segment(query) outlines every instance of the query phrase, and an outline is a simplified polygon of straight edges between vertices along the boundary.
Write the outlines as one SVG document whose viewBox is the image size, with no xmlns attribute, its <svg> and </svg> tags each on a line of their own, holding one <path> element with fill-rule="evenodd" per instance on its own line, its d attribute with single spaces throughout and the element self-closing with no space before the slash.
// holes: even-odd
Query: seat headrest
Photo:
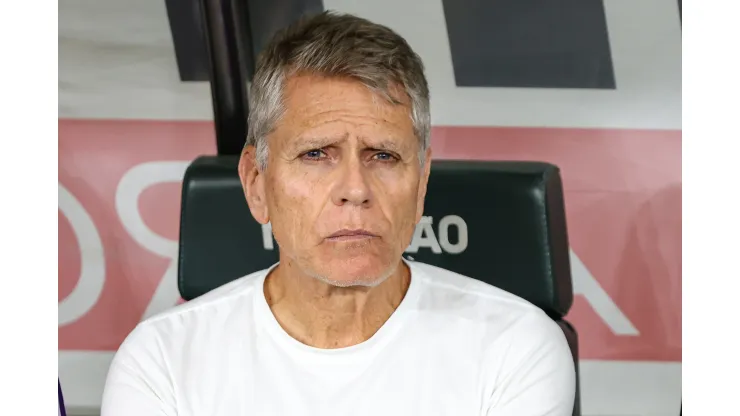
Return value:
<svg viewBox="0 0 740 416">
<path fill-rule="evenodd" d="M 414 260 L 438 266 L 491 284 L 530 301 L 555 318 L 564 316 L 571 307 L 573 296 L 561 179 L 558 167 L 549 164 L 536 162 L 491 162 L 433 161 L 423 218 L 405 255 Z M 239 277 L 269 267 L 278 261 L 278 252 L 269 227 L 257 224 L 248 209 L 237 172 L 238 158 L 230 156 L 203 156 L 194 161 L 187 170 L 183 181 L 178 283 L 181 297 L 190 300 Z"/>
</svg>

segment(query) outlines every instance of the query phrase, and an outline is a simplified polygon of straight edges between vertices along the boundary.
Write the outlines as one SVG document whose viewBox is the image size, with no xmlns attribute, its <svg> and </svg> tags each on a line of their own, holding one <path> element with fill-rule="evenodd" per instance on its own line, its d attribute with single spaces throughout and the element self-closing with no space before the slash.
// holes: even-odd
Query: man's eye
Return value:
<svg viewBox="0 0 740 416">
<path fill-rule="evenodd" d="M 321 150 L 317 149 L 315 149 L 304 153 L 303 156 L 308 159 L 320 159 L 325 156 L 325 153 Z"/>
<path fill-rule="evenodd" d="M 373 155 L 374 159 L 382 161 L 392 161 L 396 159 L 392 154 L 385 152 L 380 152 Z"/>
</svg>

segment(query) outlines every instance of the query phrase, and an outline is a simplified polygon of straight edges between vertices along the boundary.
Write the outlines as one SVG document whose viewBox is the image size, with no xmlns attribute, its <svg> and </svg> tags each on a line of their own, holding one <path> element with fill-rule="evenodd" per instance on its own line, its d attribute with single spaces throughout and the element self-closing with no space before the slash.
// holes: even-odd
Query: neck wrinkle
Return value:
<svg viewBox="0 0 740 416">
<path fill-rule="evenodd" d="M 264 288 L 265 299 L 275 318 L 286 333 L 303 344 L 318 348 L 327 349 L 343 348 L 359 344 L 371 338 L 388 320 L 400 304 L 407 292 L 410 284 L 410 271 L 405 263 L 399 260 L 399 266 L 390 277 L 375 287 L 337 287 L 301 273 L 289 264 L 281 264 L 266 277 Z"/>
</svg>

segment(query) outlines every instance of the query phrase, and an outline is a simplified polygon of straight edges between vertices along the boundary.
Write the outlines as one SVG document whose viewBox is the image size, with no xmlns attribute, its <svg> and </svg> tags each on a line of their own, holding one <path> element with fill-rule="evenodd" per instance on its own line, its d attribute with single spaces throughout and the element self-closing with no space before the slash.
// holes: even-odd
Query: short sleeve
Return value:
<svg viewBox="0 0 740 416">
<path fill-rule="evenodd" d="M 165 355 L 162 349 L 156 332 L 145 324 L 139 324 L 135 330 L 127 337 L 115 355 L 109 370 L 105 386 L 101 410 L 101 416 L 173 416 L 177 414 L 172 380 L 169 373 Z"/>
<path fill-rule="evenodd" d="M 497 372 L 495 384 L 487 408 L 486 416 L 572 416 L 575 397 L 576 381 L 574 361 L 566 338 L 559 326 L 545 314 L 539 310 L 522 317 L 509 332 L 506 337 L 505 353 L 493 358 Z"/>
</svg>

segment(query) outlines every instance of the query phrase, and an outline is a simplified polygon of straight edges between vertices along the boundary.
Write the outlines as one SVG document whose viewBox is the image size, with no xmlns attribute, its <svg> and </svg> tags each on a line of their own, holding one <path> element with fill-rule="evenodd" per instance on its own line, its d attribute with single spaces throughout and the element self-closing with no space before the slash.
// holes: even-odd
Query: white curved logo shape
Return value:
<svg viewBox="0 0 740 416">
<path fill-rule="evenodd" d="M 176 241 L 170 240 L 155 233 L 146 225 L 138 209 L 138 202 L 142 192 L 149 187 L 160 183 L 173 182 L 181 182 L 189 162 L 176 161 L 172 162 L 164 161 L 139 164 L 126 172 L 119 183 L 115 198 L 116 209 L 123 225 L 136 242 L 148 250 L 161 256 L 171 258 L 173 253 L 177 252 L 178 245 Z"/>
<path fill-rule="evenodd" d="M 86 314 L 97 302 L 102 292 L 105 281 L 105 261 L 104 248 L 96 226 L 82 205 L 63 185 L 58 184 L 58 207 L 70 223 L 79 246 L 81 257 L 81 267 L 79 279 L 71 293 L 58 304 L 58 325 L 63 326 L 74 322 Z"/>
<path fill-rule="evenodd" d="M 115 198 L 116 209 L 123 226 L 136 242 L 148 250 L 163 257 L 171 259 L 170 264 L 156 290 L 142 318 L 147 318 L 163 310 L 173 307 L 179 298 L 176 279 L 178 254 L 178 242 L 164 237 L 155 233 L 145 223 L 138 207 L 139 198 L 145 189 L 157 184 L 171 182 L 181 182 L 190 161 L 157 161 L 139 164 L 125 173 L 118 186 Z"/>
</svg>

